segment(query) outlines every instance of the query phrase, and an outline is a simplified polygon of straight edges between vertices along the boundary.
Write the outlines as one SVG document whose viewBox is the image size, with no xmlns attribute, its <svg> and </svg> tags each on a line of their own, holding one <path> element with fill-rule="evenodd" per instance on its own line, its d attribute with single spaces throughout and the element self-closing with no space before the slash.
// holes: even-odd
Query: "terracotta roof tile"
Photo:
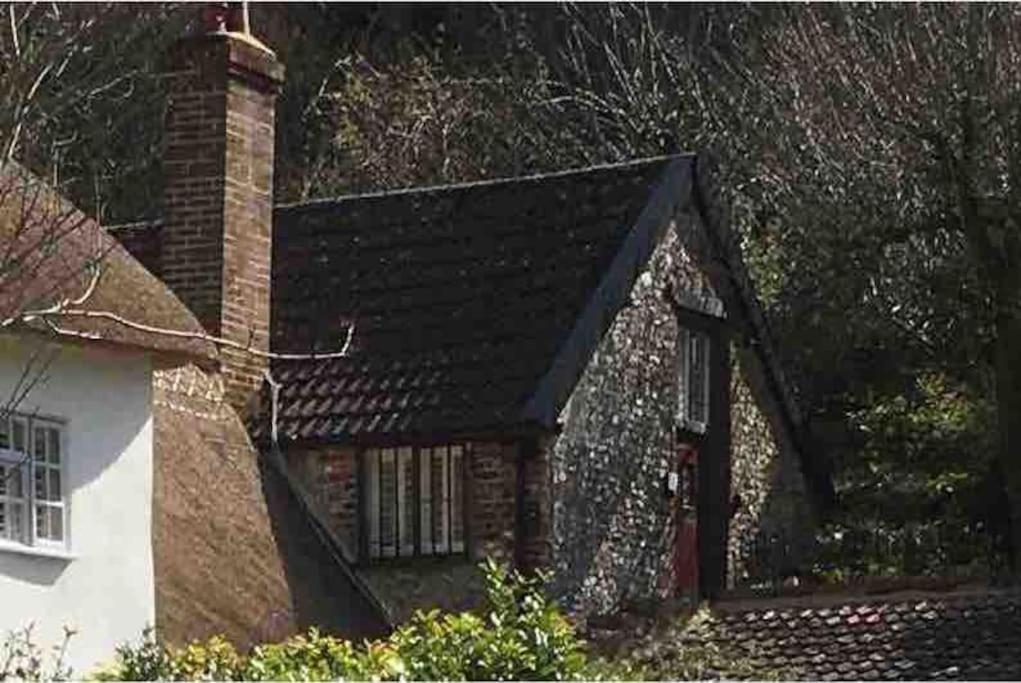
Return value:
<svg viewBox="0 0 1021 683">
<path fill-rule="evenodd" d="M 730 609 L 724 602 L 710 637 L 762 661 L 766 668 L 785 671 L 804 679 L 831 680 L 887 680 L 950 679 L 1021 680 L 1021 590 L 919 596 L 905 599 L 877 597 L 824 607 L 778 609 L 773 605 L 756 608 L 753 603 Z"/>
</svg>

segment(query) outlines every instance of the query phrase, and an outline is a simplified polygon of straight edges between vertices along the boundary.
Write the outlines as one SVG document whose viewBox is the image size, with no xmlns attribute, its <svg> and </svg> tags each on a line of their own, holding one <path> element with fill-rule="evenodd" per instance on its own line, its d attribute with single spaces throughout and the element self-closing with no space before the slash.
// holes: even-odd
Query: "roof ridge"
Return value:
<svg viewBox="0 0 1021 683">
<path fill-rule="evenodd" d="M 695 158 L 695 153 L 678 153 L 673 154 L 639 158 L 620 162 L 612 162 L 562 170 L 525 175 L 504 177 L 439 185 L 412 186 L 401 188 L 319 198 L 299 201 L 274 204 L 274 209 L 294 209 L 315 206 L 323 206 L 348 201 L 444 191 L 465 189 L 555 178 L 567 177 L 605 170 L 620 169 L 658 162 L 668 162 L 683 158 Z"/>
</svg>

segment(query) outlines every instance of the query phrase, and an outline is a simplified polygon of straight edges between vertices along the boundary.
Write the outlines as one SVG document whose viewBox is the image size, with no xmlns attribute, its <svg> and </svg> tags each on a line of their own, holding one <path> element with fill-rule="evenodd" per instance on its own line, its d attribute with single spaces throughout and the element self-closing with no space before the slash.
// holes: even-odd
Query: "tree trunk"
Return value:
<svg viewBox="0 0 1021 683">
<path fill-rule="evenodd" d="M 1004 525 L 996 535 L 1001 536 L 999 544 L 1008 561 L 1009 570 L 1016 578 L 1021 564 L 1021 318 L 1001 295 L 1001 299 L 996 324 L 996 356 L 995 360 L 998 437 L 998 459 L 1005 489 L 1008 509 L 994 512 L 1004 516 Z M 1016 294 L 1012 292 L 1006 296 L 1012 299 Z"/>
</svg>

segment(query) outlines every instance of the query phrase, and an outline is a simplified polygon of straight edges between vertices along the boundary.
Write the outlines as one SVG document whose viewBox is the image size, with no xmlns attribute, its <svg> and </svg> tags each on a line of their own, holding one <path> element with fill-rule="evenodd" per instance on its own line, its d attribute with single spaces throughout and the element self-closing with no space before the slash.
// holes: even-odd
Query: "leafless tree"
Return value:
<svg viewBox="0 0 1021 683">
<path fill-rule="evenodd" d="M 916 347 L 933 364 L 982 365 L 998 414 L 997 456 L 1011 500 L 1010 522 L 1016 566 L 1021 566 L 1021 322 L 1021 234 L 1021 139 L 1021 10 L 1006 5 L 872 6 L 697 8 L 681 12 L 668 7 L 622 4 L 603 7 L 563 6 L 561 48 L 547 59 L 552 94 L 542 104 L 553 118 L 571 128 L 570 138 L 605 160 L 711 146 L 723 157 L 727 191 L 751 256 L 763 263 L 760 285 L 777 312 L 801 305 L 795 329 L 847 329 L 850 335 L 886 334 L 885 341 Z M 936 291 L 934 280 L 943 282 L 957 289 Z"/>
</svg>

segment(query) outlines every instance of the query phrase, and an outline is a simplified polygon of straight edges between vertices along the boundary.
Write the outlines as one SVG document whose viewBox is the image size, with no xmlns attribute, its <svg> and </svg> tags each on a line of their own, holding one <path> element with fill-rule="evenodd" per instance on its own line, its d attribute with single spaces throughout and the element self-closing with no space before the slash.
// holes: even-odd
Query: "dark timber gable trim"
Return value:
<svg viewBox="0 0 1021 683">
<path fill-rule="evenodd" d="M 696 220 L 705 238 L 709 253 L 695 253 L 703 270 L 719 296 L 728 302 L 727 310 L 735 332 L 748 340 L 753 363 L 746 363 L 745 370 L 758 377 L 774 399 L 776 409 L 770 418 L 779 422 L 780 438 L 796 451 L 816 511 L 825 514 L 835 503 L 835 495 L 828 461 L 821 454 L 810 452 L 807 434 L 800 412 L 779 364 L 765 317 L 744 264 L 740 249 L 731 231 L 721 199 L 715 159 L 701 153 L 694 164 L 692 200 Z"/>
<path fill-rule="evenodd" d="M 694 155 L 678 156 L 669 163 L 654 193 L 634 225 L 606 273 L 578 318 L 571 332 L 554 359 L 550 368 L 525 406 L 522 416 L 523 421 L 533 421 L 547 428 L 554 428 L 559 413 L 603 336 L 619 311 L 627 301 L 637 278 L 646 265 L 670 222 L 687 203 L 691 190 Z"/>
</svg>

